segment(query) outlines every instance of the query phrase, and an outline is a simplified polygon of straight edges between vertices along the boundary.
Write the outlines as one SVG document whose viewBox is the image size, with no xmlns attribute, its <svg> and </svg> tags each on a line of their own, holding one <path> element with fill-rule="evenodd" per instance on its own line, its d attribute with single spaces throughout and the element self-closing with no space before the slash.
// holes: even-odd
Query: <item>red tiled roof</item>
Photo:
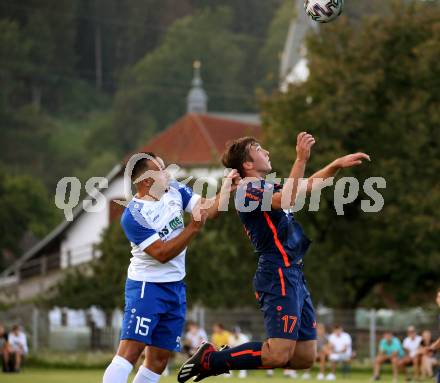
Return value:
<svg viewBox="0 0 440 383">
<path fill-rule="evenodd" d="M 162 132 L 153 137 L 140 151 L 151 151 L 163 158 L 169 163 L 175 163 L 184 166 L 212 165 L 217 163 L 228 141 L 245 136 L 252 136 L 259 137 L 261 132 L 261 128 L 258 124 L 246 123 L 209 115 L 190 113 L 181 118 Z"/>
</svg>

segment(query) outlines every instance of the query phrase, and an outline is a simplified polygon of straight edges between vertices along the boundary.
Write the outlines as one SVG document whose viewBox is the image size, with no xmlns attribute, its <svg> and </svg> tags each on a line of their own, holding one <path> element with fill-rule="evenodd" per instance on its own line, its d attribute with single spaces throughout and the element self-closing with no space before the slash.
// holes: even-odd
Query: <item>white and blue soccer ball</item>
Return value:
<svg viewBox="0 0 440 383">
<path fill-rule="evenodd" d="M 315 21 L 319 23 L 327 23 L 332 21 L 342 14 L 344 6 L 344 0 L 305 0 L 304 4 L 305 10 L 309 17 Z"/>
</svg>

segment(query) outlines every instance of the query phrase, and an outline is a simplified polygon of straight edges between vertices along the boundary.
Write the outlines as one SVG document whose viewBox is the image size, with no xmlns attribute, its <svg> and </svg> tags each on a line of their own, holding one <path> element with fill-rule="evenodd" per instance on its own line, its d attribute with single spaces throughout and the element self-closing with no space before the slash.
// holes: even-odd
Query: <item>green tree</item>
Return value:
<svg viewBox="0 0 440 383">
<path fill-rule="evenodd" d="M 188 301 L 190 305 L 198 303 L 208 307 L 231 307 L 250 306 L 254 301 L 254 294 L 252 284 L 252 278 L 257 266 L 258 257 L 254 252 L 237 215 L 232 206 L 228 212 L 221 213 L 216 220 L 208 222 L 202 233 L 190 244 L 187 257 L 187 267 Z"/>
<path fill-rule="evenodd" d="M 183 18 L 175 22 L 168 30 L 161 45 L 155 50 L 147 55 L 128 71 L 115 98 L 113 120 L 112 125 L 105 127 L 105 131 L 98 131 L 94 140 L 98 142 L 98 138 L 104 138 L 105 146 L 112 144 L 125 153 L 153 134 L 158 128 L 162 129 L 185 113 L 185 98 L 190 86 L 192 75 L 192 63 L 196 58 L 202 61 L 202 73 L 206 90 L 210 97 L 209 106 L 210 110 L 223 110 L 238 111 L 242 110 L 243 100 L 249 98 L 243 92 L 239 79 L 239 74 L 243 64 L 244 57 L 233 34 L 229 30 L 232 18 L 230 10 L 222 8 L 212 11 L 202 11 L 196 15 Z"/>
<path fill-rule="evenodd" d="M 25 235 L 29 234 L 35 238 L 42 238 L 54 225 L 59 217 L 53 205 L 46 189 L 42 182 L 29 176 L 13 176 L 8 174 L 4 169 L 0 169 L 0 206 L 2 206 L 0 213 L 1 226 L 0 231 L 0 271 L 13 262 L 15 258 L 19 256 L 23 250 L 22 245 L 22 240 Z"/>
<path fill-rule="evenodd" d="M 269 92 L 277 88 L 279 84 L 279 75 L 281 58 L 288 32 L 290 23 L 295 14 L 295 10 L 290 0 L 285 0 L 275 14 L 270 24 L 264 45 L 260 49 L 258 62 L 259 68 L 259 77 L 258 84 L 264 89 Z"/>
<path fill-rule="evenodd" d="M 126 271 L 129 263 L 130 255 L 130 247 L 128 242 L 124 235 L 119 223 L 115 221 L 106 229 L 102 236 L 102 240 L 98 248 L 102 256 L 85 267 L 74 269 L 66 274 L 66 276 L 54 289 L 50 298 L 45 302 L 54 305 L 82 309 L 88 308 L 94 305 L 108 312 L 118 307 L 123 309 L 124 297 L 124 285 L 126 278 Z"/>
<path fill-rule="evenodd" d="M 312 132 L 317 139 L 308 172 L 312 172 L 340 155 L 362 150 L 371 155 L 372 163 L 343 174 L 356 176 L 361 182 L 371 176 L 383 176 L 387 182 L 387 189 L 381 190 L 386 204 L 380 213 L 368 214 L 360 210 L 360 199 L 370 199 L 362 194 L 356 201 L 347 207 L 344 216 L 337 216 L 333 207 L 333 193 L 325 193 L 319 213 L 300 213 L 300 219 L 315 242 L 306 260 L 308 276 L 316 301 L 338 307 L 351 308 L 361 305 L 413 305 L 425 302 L 438 279 L 440 259 L 436 236 L 439 231 L 438 209 L 440 198 L 438 175 L 440 168 L 439 144 L 440 90 L 440 46 L 438 22 L 440 15 L 439 6 L 406 6 L 398 2 L 387 17 L 369 19 L 356 29 L 343 19 L 323 29 L 308 40 L 310 76 L 305 83 L 292 85 L 288 92 L 263 101 L 265 125 L 265 136 L 273 158 L 282 174 L 288 174 L 288 165 L 293 160 L 296 134 L 301 131 Z"/>
</svg>

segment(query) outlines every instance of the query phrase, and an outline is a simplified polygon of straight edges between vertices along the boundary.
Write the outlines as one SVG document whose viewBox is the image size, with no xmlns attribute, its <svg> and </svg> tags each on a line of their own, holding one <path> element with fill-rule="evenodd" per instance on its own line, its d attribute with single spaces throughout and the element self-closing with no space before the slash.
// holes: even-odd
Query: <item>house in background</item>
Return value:
<svg viewBox="0 0 440 383">
<path fill-rule="evenodd" d="M 113 220 L 118 219 L 123 208 L 113 200 L 124 200 L 124 163 L 120 162 L 107 174 L 108 187 L 100 190 L 106 200 L 105 208 L 98 212 L 85 212 L 81 203 L 74 212 L 72 221 L 64 221 L 13 264 L 0 274 L 0 300 L 9 302 L 29 300 L 45 292 L 56 283 L 67 269 L 84 265 L 100 255 L 96 248 L 103 232 Z M 194 75 L 191 88 L 187 97 L 187 113 L 163 131 L 155 136 L 138 151 L 152 151 L 166 160 L 168 164 L 174 163 L 181 167 L 177 177 L 192 176 L 209 180 L 221 178 L 224 174 L 219 162 L 220 156 L 229 140 L 248 135 L 259 137 L 261 129 L 258 115 L 250 114 L 241 114 L 217 113 L 208 111 L 208 98 L 204 90 L 200 72 L 200 62 L 194 64 Z M 130 250 L 127 243 L 127 257 Z"/>
</svg>

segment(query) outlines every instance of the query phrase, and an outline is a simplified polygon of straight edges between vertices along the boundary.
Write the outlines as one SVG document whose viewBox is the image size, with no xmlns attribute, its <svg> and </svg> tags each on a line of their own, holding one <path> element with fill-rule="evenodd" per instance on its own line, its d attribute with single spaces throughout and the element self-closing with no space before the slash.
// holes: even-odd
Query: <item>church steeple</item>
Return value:
<svg viewBox="0 0 440 383">
<path fill-rule="evenodd" d="M 208 99 L 207 95 L 202 86 L 203 82 L 201 78 L 200 73 L 201 62 L 196 60 L 193 64 L 193 77 L 191 90 L 189 92 L 187 98 L 187 113 L 200 113 L 202 114 L 207 112 L 207 103 Z"/>
</svg>

